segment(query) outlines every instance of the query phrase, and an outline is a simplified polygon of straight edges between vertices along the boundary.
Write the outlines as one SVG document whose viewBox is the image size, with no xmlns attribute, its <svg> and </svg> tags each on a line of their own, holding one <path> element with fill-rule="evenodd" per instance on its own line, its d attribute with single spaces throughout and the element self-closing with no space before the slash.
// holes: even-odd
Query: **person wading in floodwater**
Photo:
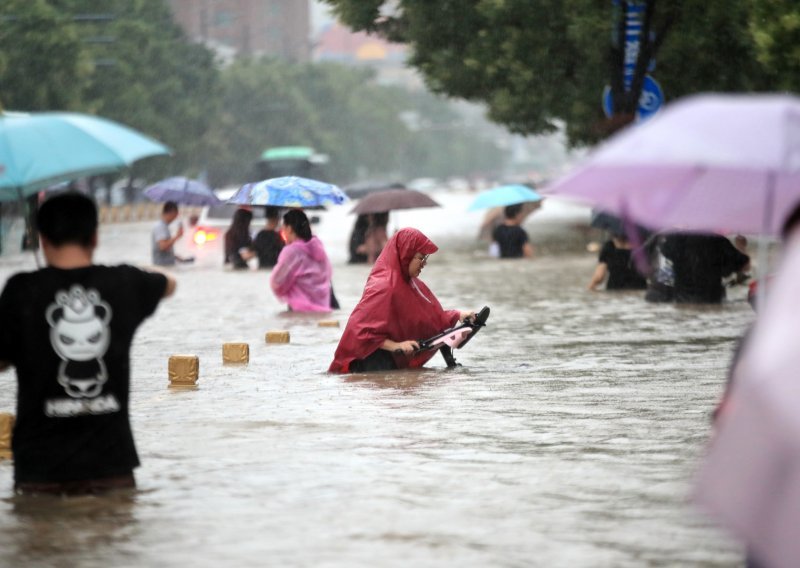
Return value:
<svg viewBox="0 0 800 568">
<path fill-rule="evenodd" d="M 43 203 L 36 217 L 47 267 L 33 272 L 15 274 L 7 282 L 0 296 L 0 370 L 12 365 L 16 368 L 18 396 L 17 417 L 12 440 L 16 492 L 85 493 L 135 486 L 133 471 L 139 464 L 129 421 L 130 346 L 137 327 L 154 312 L 161 299 L 175 292 L 175 280 L 163 274 L 147 272 L 128 265 L 108 266 L 92 264 L 97 241 L 98 211 L 93 200 L 83 194 L 69 192 L 53 196 Z"/>
</svg>

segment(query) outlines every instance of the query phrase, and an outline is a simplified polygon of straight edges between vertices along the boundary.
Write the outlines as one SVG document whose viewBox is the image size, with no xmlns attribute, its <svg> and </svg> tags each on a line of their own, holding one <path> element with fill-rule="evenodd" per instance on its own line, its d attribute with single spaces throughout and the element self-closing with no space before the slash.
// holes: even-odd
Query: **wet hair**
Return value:
<svg viewBox="0 0 800 568">
<path fill-rule="evenodd" d="M 514 205 L 509 205 L 505 207 L 504 216 L 508 219 L 512 219 L 516 217 L 522 210 L 522 204 L 512 204 Z"/>
<path fill-rule="evenodd" d="M 785 241 L 794 228 L 795 228 L 800 221 L 800 203 L 798 203 L 786 218 L 782 226 L 781 231 L 781 238 Z"/>
<path fill-rule="evenodd" d="M 311 239 L 312 235 L 308 218 L 302 210 L 298 209 L 292 209 L 283 215 L 283 221 L 284 225 L 291 227 L 295 234 L 301 239 L 308 242 Z"/>
<path fill-rule="evenodd" d="M 75 244 L 85 247 L 91 246 L 98 228 L 98 215 L 96 203 L 93 199 L 81 193 L 73 191 L 69 191 L 49 197 L 40 207 L 37 213 L 36 220 L 38 229 L 42 236 L 54 246 L 58 247 L 68 244 Z"/>
<path fill-rule="evenodd" d="M 178 210 L 178 206 L 176 202 L 172 201 L 168 201 L 164 203 L 162 210 L 162 214 L 166 214 L 179 211 Z"/>
<path fill-rule="evenodd" d="M 253 216 L 252 211 L 240 208 L 234 212 L 231 225 L 229 230 L 235 234 L 240 233 L 245 234 L 249 234 L 249 226 Z"/>
<path fill-rule="evenodd" d="M 372 214 L 372 226 L 377 227 L 386 227 L 388 223 L 389 219 L 389 212 L 380 212 Z"/>
<path fill-rule="evenodd" d="M 271 220 L 275 220 L 279 219 L 280 215 L 280 208 L 275 206 L 267 206 L 265 210 L 265 218 Z"/>
</svg>

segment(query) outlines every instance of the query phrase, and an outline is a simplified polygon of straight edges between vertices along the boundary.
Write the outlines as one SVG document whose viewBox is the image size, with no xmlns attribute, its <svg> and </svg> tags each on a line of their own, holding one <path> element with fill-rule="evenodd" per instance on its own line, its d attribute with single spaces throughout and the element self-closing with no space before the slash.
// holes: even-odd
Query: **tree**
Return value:
<svg viewBox="0 0 800 568">
<path fill-rule="evenodd" d="M 199 172 L 205 161 L 202 142 L 218 105 L 219 77 L 211 52 L 202 46 L 190 43 L 172 19 L 170 11 L 164 0 L 9 0 L 4 4 L 0 17 L 0 100 L 5 108 L 17 110 L 66 110 L 92 113 L 126 124 L 169 145 L 175 151 L 172 159 L 148 160 L 136 166 L 136 173 L 155 177 L 168 172 Z"/>
<path fill-rule="evenodd" d="M 629 116 L 639 97 L 642 78 L 651 62 L 668 99 L 704 90 L 743 91 L 774 88 L 775 82 L 770 80 L 756 56 L 756 46 L 750 29 L 751 3 L 766 5 L 766 0 L 637 0 L 645 7 L 643 35 L 634 79 L 629 94 L 620 83 L 625 46 L 619 39 L 627 2 L 621 2 L 615 12 L 612 0 L 400 0 L 393 2 L 377 0 L 325 0 L 343 22 L 354 28 L 408 44 L 412 52 L 410 64 L 420 70 L 431 90 L 451 96 L 488 104 L 490 118 L 521 134 L 546 133 L 564 123 L 571 144 L 593 142 L 609 132 L 601 110 L 601 94 L 605 85 L 612 86 L 615 112 Z"/>
<path fill-rule="evenodd" d="M 755 42 L 757 60 L 768 75 L 770 84 L 775 90 L 796 92 L 800 91 L 800 8 L 790 0 L 780 0 L 769 2 L 758 0 L 750 0 L 750 30 Z"/>
<path fill-rule="evenodd" d="M 202 169 L 206 158 L 202 140 L 208 131 L 219 104 L 219 73 L 215 66 L 212 53 L 201 45 L 190 43 L 173 19 L 164 0 L 61 0 L 62 6 L 72 14 L 112 14 L 111 20 L 84 25 L 85 35 L 110 38 L 108 42 L 87 44 L 95 64 L 89 83 L 83 94 L 82 106 L 85 110 L 126 124 L 150 135 L 170 146 L 175 151 L 171 160 L 148 161 L 135 169 L 140 173 L 149 173 L 154 177 L 170 172 L 198 173 Z"/>
<path fill-rule="evenodd" d="M 44 0 L 6 0 L 0 10 L 0 102 L 5 109 L 23 111 L 50 110 L 64 110 L 73 108 L 80 103 L 82 92 L 91 71 L 90 61 L 80 39 L 76 25 L 71 18 L 51 6 Z"/>
</svg>

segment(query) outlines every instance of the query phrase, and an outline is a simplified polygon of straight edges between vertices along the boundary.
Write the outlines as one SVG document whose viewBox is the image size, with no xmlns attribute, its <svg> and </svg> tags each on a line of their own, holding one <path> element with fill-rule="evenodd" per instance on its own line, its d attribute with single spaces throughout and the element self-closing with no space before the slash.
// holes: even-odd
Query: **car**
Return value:
<svg viewBox="0 0 800 568">
<path fill-rule="evenodd" d="M 241 206 L 224 203 L 235 194 L 238 188 L 227 188 L 214 191 L 223 204 L 203 207 L 195 223 L 188 226 L 185 231 L 186 239 L 185 246 L 191 256 L 195 256 L 195 264 L 222 266 L 224 261 L 224 235 L 231 225 L 234 212 Z M 264 207 L 253 207 L 251 210 L 253 214 L 253 219 L 251 223 L 251 231 L 254 235 L 266 224 Z M 251 266 L 257 266 L 257 259 L 253 265 Z"/>
</svg>

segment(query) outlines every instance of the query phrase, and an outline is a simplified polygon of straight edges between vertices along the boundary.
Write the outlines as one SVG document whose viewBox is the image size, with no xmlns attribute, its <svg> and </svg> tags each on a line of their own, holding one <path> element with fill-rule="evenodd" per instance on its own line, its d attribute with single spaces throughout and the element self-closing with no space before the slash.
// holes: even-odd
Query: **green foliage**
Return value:
<svg viewBox="0 0 800 568">
<path fill-rule="evenodd" d="M 72 108 L 81 100 L 82 90 L 90 72 L 89 60 L 84 50 L 75 24 L 65 15 L 52 7 L 44 0 L 5 0 L 0 11 L 0 102 L 5 109 L 23 111 L 46 110 L 62 110 Z"/>
<path fill-rule="evenodd" d="M 0 31 L 0 101 L 5 108 L 17 110 L 67 110 L 92 113 L 124 123 L 169 145 L 174 151 L 172 158 L 152 158 L 135 164 L 133 175 L 153 180 L 171 174 L 196 175 L 207 169 L 215 185 L 231 184 L 252 179 L 253 167 L 261 152 L 269 146 L 308 145 L 330 156 L 330 180 L 345 183 L 358 177 L 401 178 L 495 170 L 501 162 L 500 150 L 460 119 L 447 101 L 426 94 L 412 95 L 404 90 L 376 85 L 368 72 L 335 65 L 295 65 L 269 60 L 242 60 L 220 71 L 208 48 L 189 42 L 172 18 L 166 0 L 9 0 L 3 4 Z M 410 111 L 419 122 L 410 130 L 400 116 Z"/>
<path fill-rule="evenodd" d="M 601 103 L 602 90 L 621 70 L 622 49 L 613 50 L 612 38 L 618 26 L 610 0 L 406 0 L 380 2 L 356 0 L 325 0 L 339 17 L 353 29 L 371 31 L 407 43 L 412 50 L 411 64 L 421 71 L 428 85 L 438 93 L 487 103 L 491 118 L 523 134 L 545 133 L 564 123 L 572 144 L 592 142 L 605 135 Z M 651 11 L 650 44 L 657 67 L 653 73 L 661 84 L 668 100 L 699 91 L 798 90 L 800 6 L 789 0 L 644 0 Z M 636 97 L 628 97 L 622 107 L 635 107 Z M 390 17 L 380 10 L 395 5 Z M 643 56 L 641 70 L 645 69 L 649 59 Z"/>
<path fill-rule="evenodd" d="M 173 148 L 173 160 L 151 160 L 137 169 L 137 174 L 146 173 L 155 176 L 173 171 L 195 173 L 202 169 L 204 156 L 202 141 L 216 112 L 219 93 L 219 77 L 211 53 L 202 46 L 189 43 L 178 26 L 172 21 L 169 9 L 162 0 L 115 0 L 98 4 L 99 13 L 114 13 L 114 18 L 111 22 L 86 25 L 86 32 L 114 38 L 112 42 L 92 45 L 91 51 L 96 61 L 102 64 L 97 66 L 84 96 L 86 110 L 127 124 L 156 138 Z M 93 8 L 92 3 L 73 0 L 74 4 L 86 4 L 74 8 L 84 12 Z"/>
<path fill-rule="evenodd" d="M 240 61 L 223 71 L 222 80 L 224 86 L 223 103 L 208 140 L 209 169 L 212 181 L 217 185 L 243 182 L 252 179 L 254 162 L 266 147 L 306 144 L 331 157 L 327 175 L 333 182 L 344 183 L 359 177 L 383 178 L 398 177 L 402 178 L 496 169 L 501 162 L 499 151 L 475 131 L 469 136 L 463 135 L 470 130 L 455 124 L 458 118 L 448 103 L 426 94 L 414 95 L 405 90 L 375 85 L 366 71 L 331 64 L 313 65 L 293 65 L 266 59 Z M 402 113 L 410 111 L 420 116 L 420 128 L 411 131 L 401 119 Z"/>
<path fill-rule="evenodd" d="M 800 92 L 800 8 L 794 0 L 779 0 L 759 1 L 751 0 L 749 27 L 754 39 L 757 59 L 768 75 L 773 89 L 784 91 Z"/>
</svg>

